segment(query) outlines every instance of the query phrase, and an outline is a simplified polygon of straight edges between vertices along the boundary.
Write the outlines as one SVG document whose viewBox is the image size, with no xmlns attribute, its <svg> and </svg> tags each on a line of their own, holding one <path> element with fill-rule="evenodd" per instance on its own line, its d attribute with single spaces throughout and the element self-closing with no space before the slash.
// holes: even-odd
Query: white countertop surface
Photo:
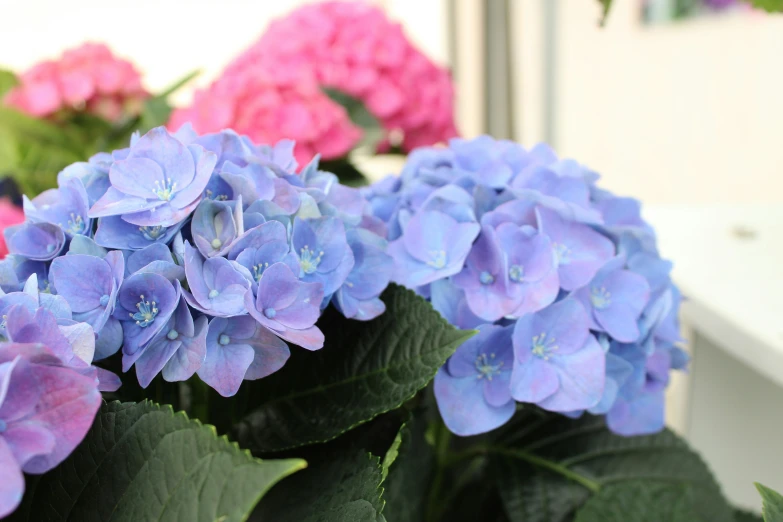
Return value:
<svg viewBox="0 0 783 522">
<path fill-rule="evenodd" d="M 783 204 L 778 205 L 708 206 L 643 206 L 643 215 L 656 229 L 661 254 L 674 262 L 674 278 L 688 301 L 683 305 L 682 317 L 693 328 L 757 371 L 783 386 L 783 262 Z"/>
</svg>

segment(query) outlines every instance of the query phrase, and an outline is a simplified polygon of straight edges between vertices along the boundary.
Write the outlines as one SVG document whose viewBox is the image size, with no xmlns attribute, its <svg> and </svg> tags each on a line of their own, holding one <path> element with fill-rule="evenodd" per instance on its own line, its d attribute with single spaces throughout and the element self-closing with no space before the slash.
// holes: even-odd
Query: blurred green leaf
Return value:
<svg viewBox="0 0 783 522">
<path fill-rule="evenodd" d="M 759 483 L 754 483 L 763 500 L 763 516 L 764 522 L 783 522 L 783 496 L 777 492 Z"/>
<path fill-rule="evenodd" d="M 168 96 L 183 86 L 190 81 L 200 73 L 200 71 L 193 71 L 167 88 L 162 93 L 150 98 L 145 101 L 137 128 L 143 133 L 153 128 L 164 125 L 169 121 L 173 108 L 167 101 Z"/>
<path fill-rule="evenodd" d="M 778 13 L 783 11 L 783 0 L 742 0 L 745 2 L 757 8 L 759 8 L 771 13 Z"/>
<path fill-rule="evenodd" d="M 0 98 L 2 98 L 10 89 L 18 84 L 18 79 L 14 73 L 10 71 L 6 70 L 0 69 Z"/>
<path fill-rule="evenodd" d="M 601 5 L 603 9 L 601 17 L 599 21 L 599 24 L 602 28 L 605 24 L 612 5 L 613 0 L 598 0 Z"/>
<path fill-rule="evenodd" d="M 356 147 L 366 147 L 374 151 L 380 141 L 384 138 L 385 134 L 384 128 L 376 117 L 372 115 L 363 103 L 359 100 L 337 90 L 327 88 L 323 90 L 332 100 L 344 107 L 349 117 L 354 124 L 362 129 L 363 135 L 361 142 Z"/>
</svg>

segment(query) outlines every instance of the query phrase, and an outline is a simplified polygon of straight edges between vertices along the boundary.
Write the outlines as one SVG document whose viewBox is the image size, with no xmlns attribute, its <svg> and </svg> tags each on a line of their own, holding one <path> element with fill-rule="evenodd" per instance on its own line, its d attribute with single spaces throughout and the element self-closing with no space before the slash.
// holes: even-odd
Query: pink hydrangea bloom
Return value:
<svg viewBox="0 0 783 522">
<path fill-rule="evenodd" d="M 24 213 L 21 208 L 14 205 L 6 198 L 0 198 L 0 259 L 4 258 L 9 253 L 4 239 L 2 233 L 7 227 L 21 223 L 25 221 Z"/>
<path fill-rule="evenodd" d="M 67 51 L 57 60 L 43 61 L 21 75 L 20 84 L 9 92 L 5 100 L 7 104 L 33 116 L 40 117 L 49 116 L 62 109 L 73 108 L 82 109 L 110 120 L 116 120 L 127 112 L 138 112 L 141 101 L 149 95 L 141 84 L 141 76 L 132 63 L 114 56 L 108 47 L 102 44 L 89 43 Z"/>
<path fill-rule="evenodd" d="M 225 73 L 207 89 L 196 92 L 193 105 L 187 108 L 175 110 L 167 126 L 174 131 L 188 121 L 197 132 L 203 133 L 232 128 L 238 133 L 249 136 L 254 142 L 273 143 L 283 138 L 296 140 L 295 156 L 298 163 L 303 165 L 310 161 L 317 152 L 327 159 L 344 156 L 361 139 L 361 130 L 352 124 L 345 110 L 322 92 L 311 73 L 304 69 L 285 69 L 272 71 L 263 66 L 241 71 Z"/>
<path fill-rule="evenodd" d="M 259 41 L 234 60 L 210 88 L 196 95 L 193 107 L 175 112 L 169 127 L 175 129 L 190 120 L 197 132 L 213 132 L 232 127 L 238 132 L 247 134 L 256 141 L 271 142 L 286 138 L 297 140 L 297 161 L 306 162 L 316 150 L 325 160 L 345 156 L 360 138 L 361 134 L 338 104 L 319 92 L 321 88 L 332 88 L 361 100 L 387 131 L 387 138 L 380 148 L 385 149 L 392 143 L 399 144 L 405 152 L 420 146 L 444 142 L 457 135 L 453 110 L 454 94 L 452 81 L 448 71 L 436 65 L 410 43 L 400 25 L 389 20 L 379 7 L 360 2 L 323 2 L 302 7 L 284 18 L 274 21 Z"/>
</svg>

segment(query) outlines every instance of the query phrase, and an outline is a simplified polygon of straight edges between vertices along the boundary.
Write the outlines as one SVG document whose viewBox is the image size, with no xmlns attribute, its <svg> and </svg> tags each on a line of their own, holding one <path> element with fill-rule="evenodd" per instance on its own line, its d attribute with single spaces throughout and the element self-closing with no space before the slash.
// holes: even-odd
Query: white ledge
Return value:
<svg viewBox="0 0 783 522">
<path fill-rule="evenodd" d="M 687 300 L 682 309 L 682 318 L 695 330 L 761 374 L 783 387 L 783 262 L 783 204 L 777 205 L 643 206 L 643 215 L 655 227 L 661 254 L 674 262 L 673 276 Z"/>
</svg>

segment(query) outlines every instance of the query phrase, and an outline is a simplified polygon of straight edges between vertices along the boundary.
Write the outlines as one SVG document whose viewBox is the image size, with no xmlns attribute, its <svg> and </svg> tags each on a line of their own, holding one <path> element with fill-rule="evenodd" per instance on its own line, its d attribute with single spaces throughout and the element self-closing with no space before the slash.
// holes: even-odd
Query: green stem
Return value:
<svg viewBox="0 0 783 522">
<path fill-rule="evenodd" d="M 435 427 L 434 439 L 436 462 L 436 471 L 430 491 L 429 496 L 426 520 L 429 522 L 436 522 L 439 520 L 443 506 L 440 498 L 445 472 L 447 467 L 446 463 L 449 459 L 449 446 L 451 434 L 443 422 L 439 420 Z"/>
<path fill-rule="evenodd" d="M 191 412 L 189 412 L 191 418 L 196 418 L 205 424 L 210 423 L 209 414 L 209 386 L 199 378 L 195 376 L 188 381 L 191 389 Z"/>
</svg>

